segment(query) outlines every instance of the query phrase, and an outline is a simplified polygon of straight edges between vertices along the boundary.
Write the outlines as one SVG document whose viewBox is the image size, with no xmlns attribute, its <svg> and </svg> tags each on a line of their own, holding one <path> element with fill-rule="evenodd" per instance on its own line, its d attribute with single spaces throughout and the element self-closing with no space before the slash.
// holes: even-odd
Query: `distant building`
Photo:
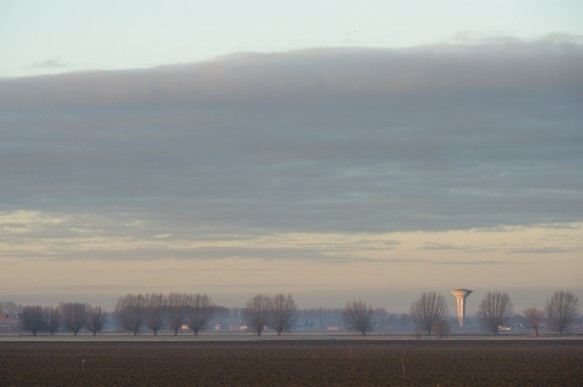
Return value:
<svg viewBox="0 0 583 387">
<path fill-rule="evenodd" d="M 326 326 L 326 330 L 329 331 L 336 331 L 340 330 L 340 328 L 338 324 L 334 323 L 330 323 Z"/>
<path fill-rule="evenodd" d="M 5 335 L 12 335 L 19 334 L 20 330 L 20 322 L 19 318 L 10 317 L 9 315 L 4 313 L 0 313 L 0 336 Z"/>
<path fill-rule="evenodd" d="M 232 332 L 239 331 L 247 331 L 248 329 L 248 327 L 246 323 L 242 322 L 243 323 L 233 323 L 229 324 L 228 329 L 228 330 Z"/>
</svg>

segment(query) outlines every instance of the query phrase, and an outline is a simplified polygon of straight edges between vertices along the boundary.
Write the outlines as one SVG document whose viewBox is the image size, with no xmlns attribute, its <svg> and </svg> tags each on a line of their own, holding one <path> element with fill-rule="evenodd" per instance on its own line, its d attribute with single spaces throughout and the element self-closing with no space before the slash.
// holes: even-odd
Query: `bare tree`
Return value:
<svg viewBox="0 0 583 387">
<path fill-rule="evenodd" d="M 191 303 L 192 303 L 192 295 L 184 293 L 170 293 L 167 298 L 167 321 L 170 328 L 174 331 L 174 335 L 176 336 L 180 328 L 186 321 Z"/>
<path fill-rule="evenodd" d="M 426 331 L 428 335 L 431 335 L 434 328 L 437 322 L 445 320 L 448 313 L 446 300 L 444 296 L 439 294 L 439 295 L 434 292 L 424 292 L 418 300 L 411 304 L 410 315 L 417 329 Z"/>
<path fill-rule="evenodd" d="M 30 331 L 35 337 L 38 332 L 44 329 L 43 310 L 43 306 L 24 306 L 20 314 L 22 329 Z"/>
<path fill-rule="evenodd" d="M 0 311 L 8 315 L 8 317 L 13 318 L 19 316 L 23 309 L 23 306 L 15 303 L 11 301 L 3 301 L 1 302 L 0 303 Z"/>
<path fill-rule="evenodd" d="M 86 326 L 92 333 L 95 337 L 97 333 L 103 329 L 107 321 L 107 312 L 103 311 L 101 307 L 93 307 L 88 310 L 87 317 Z"/>
<path fill-rule="evenodd" d="M 114 312 L 115 319 L 121 327 L 133 333 L 133 335 L 137 335 L 144 322 L 145 308 L 145 298 L 141 295 L 128 294 L 119 298 L 116 304 Z"/>
<path fill-rule="evenodd" d="M 270 296 L 262 294 L 258 294 L 248 300 L 244 311 L 244 315 L 253 328 L 257 333 L 259 337 L 265 328 L 270 322 L 272 307 L 272 300 Z"/>
<path fill-rule="evenodd" d="M 533 329 L 533 333 L 535 337 L 539 337 L 539 327 L 544 320 L 545 315 L 544 311 L 541 310 L 535 307 L 530 307 L 532 308 L 527 308 L 524 312 L 524 319 L 527 324 Z"/>
<path fill-rule="evenodd" d="M 87 317 L 87 313 L 90 308 L 89 304 L 77 303 L 61 303 L 58 308 L 61 320 L 65 329 L 73 332 L 76 337 L 78 332 L 82 329 L 86 321 Z"/>
<path fill-rule="evenodd" d="M 281 293 L 274 296 L 272 304 L 272 325 L 280 336 L 284 330 L 289 330 L 297 320 L 299 314 L 298 309 L 291 294 L 285 295 Z"/>
<path fill-rule="evenodd" d="M 214 305 L 210 297 L 206 294 L 194 294 L 191 299 L 191 304 L 187 316 L 187 323 L 192 330 L 194 334 L 198 336 L 199 331 L 204 328 L 212 317 L 214 312 Z"/>
<path fill-rule="evenodd" d="M 157 335 L 163 324 L 165 320 L 167 311 L 166 299 L 162 293 L 150 293 L 145 295 L 145 318 L 147 327 L 153 331 L 154 335 Z"/>
<path fill-rule="evenodd" d="M 343 312 L 343 318 L 347 327 L 351 329 L 360 332 L 364 337 L 368 331 L 372 330 L 373 324 L 374 309 L 363 300 L 353 301 L 347 303 Z"/>
<path fill-rule="evenodd" d="M 54 336 L 54 334 L 59 327 L 61 322 L 60 314 L 58 309 L 53 307 L 44 307 L 43 310 L 43 320 L 44 328 L 48 331 L 51 336 Z"/>
<path fill-rule="evenodd" d="M 576 317 L 578 310 L 578 298 L 574 293 L 562 291 L 557 291 L 546 301 L 546 310 L 549 321 L 561 337 L 564 331 Z"/>
<path fill-rule="evenodd" d="M 488 292 L 480 304 L 478 315 L 486 327 L 496 336 L 499 334 L 499 327 L 505 323 L 512 315 L 513 311 L 513 306 L 508 294 L 504 292 Z"/>
</svg>

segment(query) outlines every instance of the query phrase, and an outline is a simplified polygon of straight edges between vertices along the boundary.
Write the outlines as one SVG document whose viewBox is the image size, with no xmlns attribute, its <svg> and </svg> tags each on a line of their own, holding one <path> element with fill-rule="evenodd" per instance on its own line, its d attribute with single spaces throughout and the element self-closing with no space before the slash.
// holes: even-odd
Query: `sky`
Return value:
<svg viewBox="0 0 583 387">
<path fill-rule="evenodd" d="M 583 3 L 576 1 L 453 2 L 355 1 L 268 2 L 26 1 L 0 1 L 0 298 L 43 304 L 78 300 L 112 307 L 118 297 L 129 292 L 172 291 L 207 292 L 219 305 L 242 306 L 253 293 L 293 293 L 300 307 L 339 306 L 359 297 L 379 307 L 403 313 L 423 290 L 474 289 L 467 310 L 472 314 L 487 290 L 508 290 L 518 312 L 529 306 L 541 307 L 553 290 L 568 289 L 583 297 L 583 25 L 575 16 L 583 14 Z M 448 295 L 453 314 L 456 299 Z"/>
</svg>

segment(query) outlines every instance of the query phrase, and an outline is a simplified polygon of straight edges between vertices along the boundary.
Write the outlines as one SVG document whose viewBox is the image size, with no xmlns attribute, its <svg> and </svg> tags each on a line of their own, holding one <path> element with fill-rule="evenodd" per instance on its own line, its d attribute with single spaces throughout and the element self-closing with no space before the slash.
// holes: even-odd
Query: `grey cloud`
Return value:
<svg viewBox="0 0 583 387">
<path fill-rule="evenodd" d="M 463 244 L 457 245 L 453 244 L 445 243 L 425 242 L 420 249 L 423 250 L 451 251 L 457 251 L 480 252 L 485 252 L 492 251 L 496 248 L 487 248 L 478 246 L 470 245 L 461 245 Z"/>
<path fill-rule="evenodd" d="M 447 40 L 451 43 L 471 45 L 475 46 L 480 45 L 508 45 L 541 43 L 562 44 L 583 44 L 583 36 L 558 32 L 550 33 L 544 36 L 533 39 L 528 39 L 520 38 L 508 35 L 500 31 L 484 31 L 464 30 L 456 33 Z"/>
<path fill-rule="evenodd" d="M 489 260 L 477 260 L 473 261 L 446 261 L 440 262 L 440 264 L 449 265 L 499 265 L 510 264 L 513 262 L 509 261 Z"/>
<path fill-rule="evenodd" d="M 40 62 L 33 63 L 33 67 L 50 68 L 58 68 L 67 67 L 67 64 L 57 59 L 50 59 Z"/>
<path fill-rule="evenodd" d="M 451 244 L 443 243 L 442 243 L 425 242 L 421 248 L 423 250 L 466 250 L 469 248 L 466 246 L 459 246 Z"/>
<path fill-rule="evenodd" d="M 509 264 L 513 262 L 504 260 L 465 260 L 463 261 L 453 260 L 425 259 L 413 258 L 386 258 L 388 259 L 376 260 L 368 260 L 367 262 L 397 263 L 404 264 L 424 264 L 447 265 L 488 265 Z"/>
<path fill-rule="evenodd" d="M 512 249 L 508 250 L 509 253 L 526 254 L 553 254 L 574 252 L 578 252 L 583 251 L 583 248 L 569 248 L 562 246 L 551 246 L 547 247 L 536 247 L 528 248 Z"/>
<path fill-rule="evenodd" d="M 267 261 L 313 261 L 333 263 L 349 262 L 355 259 L 351 256 L 338 254 L 332 254 L 328 251 L 314 248 L 302 248 L 284 247 L 280 248 L 260 247 L 255 248 L 247 247 L 196 247 L 181 249 L 176 249 L 169 247 L 136 247 L 120 249 L 106 248 L 102 249 L 97 246 L 90 250 L 70 250 L 65 247 L 61 249 L 54 249 L 50 252 L 9 251 L 3 252 L 3 257 L 16 259 L 43 260 L 60 260 L 64 261 L 96 259 L 102 261 L 112 260 L 113 261 L 122 259 L 126 261 L 143 261 L 167 259 L 196 261 L 201 260 L 246 259 L 259 259 Z M 359 257 L 359 261 L 367 261 Z"/>
<path fill-rule="evenodd" d="M 1 99 L 3 105 L 15 108 L 59 108 L 66 109 L 93 106 L 123 107 L 140 109 L 146 106 L 192 106 L 193 102 L 215 104 L 228 101 L 247 102 L 261 99 L 265 100 L 314 97 L 338 97 L 350 100 L 359 95 L 394 94 L 398 95 L 414 92 L 436 92 L 441 94 L 455 90 L 476 91 L 497 91 L 502 87 L 508 92 L 515 88 L 549 86 L 570 82 L 579 69 L 577 61 L 581 59 L 580 44 L 570 40 L 557 42 L 542 40 L 534 43 L 508 42 L 470 46 L 448 45 L 429 46 L 406 49 L 371 49 L 341 48 L 302 50 L 286 53 L 229 55 L 217 60 L 190 65 L 175 65 L 143 70 L 76 73 L 23 79 L 16 82 L 5 81 L 3 86 L 12 92 Z M 48 92 L 52 98 L 45 98 Z"/>
<path fill-rule="evenodd" d="M 548 39 L 534 42 L 509 41 L 471 46 L 442 45 L 398 50 L 372 49 L 323 49 L 274 54 L 241 54 L 192 65 L 168 66 L 147 70 L 99 72 L 0 80 L 0 210 L 31 209 L 50 211 L 100 214 L 113 220 L 136 216 L 149 224 L 148 235 L 171 233 L 178 238 L 195 230 L 205 233 L 240 234 L 289 231 L 376 231 L 427 230 L 575 221 L 583 219 L 583 138 L 581 104 L 583 47 L 578 43 Z"/>
</svg>

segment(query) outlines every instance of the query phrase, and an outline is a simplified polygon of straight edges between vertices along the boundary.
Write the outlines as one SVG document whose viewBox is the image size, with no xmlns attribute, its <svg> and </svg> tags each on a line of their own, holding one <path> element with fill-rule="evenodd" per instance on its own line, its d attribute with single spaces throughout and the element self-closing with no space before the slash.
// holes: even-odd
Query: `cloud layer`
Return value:
<svg viewBox="0 0 583 387">
<path fill-rule="evenodd" d="M 583 219 L 583 179 L 582 78 L 583 49 L 580 44 L 556 41 L 530 42 L 504 41 L 472 46 L 448 45 L 399 49 L 320 49 L 273 54 L 239 54 L 200 64 L 168 66 L 145 70 L 83 73 L 0 80 L 0 211 L 33 210 L 68 214 L 96 214 L 123 222 L 138 218 L 150 226 L 140 237 L 168 234 L 178 236 L 291 232 L 388 232 L 577 222 Z"/>
</svg>

